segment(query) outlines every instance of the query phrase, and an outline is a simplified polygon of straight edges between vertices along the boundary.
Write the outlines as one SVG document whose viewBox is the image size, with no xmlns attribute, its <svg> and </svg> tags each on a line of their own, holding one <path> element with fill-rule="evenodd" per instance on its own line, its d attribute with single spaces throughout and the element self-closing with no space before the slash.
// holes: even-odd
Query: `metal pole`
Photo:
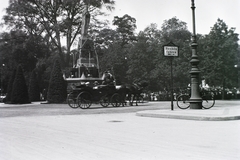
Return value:
<svg viewBox="0 0 240 160">
<path fill-rule="evenodd" d="M 198 58 L 197 51 L 197 45 L 196 34 L 195 17 L 195 7 L 194 0 L 191 0 L 192 4 L 191 5 L 192 12 L 193 30 L 192 41 L 191 45 L 192 51 L 192 56 L 190 61 L 191 65 L 190 76 L 191 74 L 191 91 L 190 104 L 190 108 L 193 109 L 202 109 L 202 99 L 200 95 L 199 86 L 199 77 L 200 71 L 198 67 L 199 62 L 200 62 Z"/>
<path fill-rule="evenodd" d="M 171 110 L 174 110 L 173 103 L 173 76 L 172 65 L 173 57 L 170 57 L 171 65 Z"/>
</svg>

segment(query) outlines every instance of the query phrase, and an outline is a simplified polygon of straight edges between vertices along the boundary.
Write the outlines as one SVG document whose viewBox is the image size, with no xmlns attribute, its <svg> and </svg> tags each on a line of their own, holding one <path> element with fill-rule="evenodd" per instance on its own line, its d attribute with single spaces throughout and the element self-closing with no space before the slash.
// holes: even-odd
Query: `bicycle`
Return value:
<svg viewBox="0 0 240 160">
<path fill-rule="evenodd" d="M 201 91 L 202 103 L 202 108 L 207 109 L 209 109 L 213 107 L 215 103 L 215 99 L 214 94 L 215 96 L 214 92 L 205 90 L 203 90 Z M 182 94 L 177 97 L 177 106 L 181 109 L 186 109 L 190 107 L 190 94 Z"/>
</svg>

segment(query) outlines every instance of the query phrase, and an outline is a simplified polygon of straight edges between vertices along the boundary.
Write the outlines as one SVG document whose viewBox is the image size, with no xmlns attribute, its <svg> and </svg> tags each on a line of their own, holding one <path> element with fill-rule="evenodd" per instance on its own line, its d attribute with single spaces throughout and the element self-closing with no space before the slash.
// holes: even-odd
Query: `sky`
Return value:
<svg viewBox="0 0 240 160">
<path fill-rule="evenodd" d="M 180 20 L 187 23 L 188 30 L 192 32 L 192 17 L 191 0 L 116 0 L 115 12 L 114 10 L 109 17 L 112 21 L 114 16 L 123 16 L 125 13 L 136 19 L 137 27 L 137 31 L 141 31 L 143 30 L 152 23 L 156 23 L 160 29 L 165 20 L 172 19 L 170 18 L 176 17 Z M 217 21 L 218 18 L 222 19 L 228 26 L 229 28 L 234 27 L 236 28 L 235 32 L 240 34 L 240 20 L 238 16 L 240 16 L 240 0 L 195 0 L 195 15 L 196 29 L 196 33 L 203 34 L 208 34 L 213 26 Z"/>
<path fill-rule="evenodd" d="M 160 29 L 165 20 L 172 19 L 170 18 L 176 17 L 180 20 L 187 23 L 188 30 L 192 32 L 192 17 L 191 0 L 115 0 L 116 4 L 115 6 L 115 10 L 111 12 L 109 16 L 104 17 L 111 22 L 116 15 L 120 17 L 127 14 L 136 19 L 137 28 L 137 32 L 144 30 L 148 26 L 152 23 L 156 23 Z M 195 0 L 196 33 L 203 34 L 208 34 L 213 26 L 217 21 L 218 18 L 222 19 L 228 26 L 229 28 L 234 27 L 236 28 L 235 32 L 240 34 L 240 21 L 238 16 L 240 16 L 240 0 Z M 1 0 L 0 5 L 0 19 L 5 14 L 4 10 L 8 5 L 8 0 Z"/>
</svg>

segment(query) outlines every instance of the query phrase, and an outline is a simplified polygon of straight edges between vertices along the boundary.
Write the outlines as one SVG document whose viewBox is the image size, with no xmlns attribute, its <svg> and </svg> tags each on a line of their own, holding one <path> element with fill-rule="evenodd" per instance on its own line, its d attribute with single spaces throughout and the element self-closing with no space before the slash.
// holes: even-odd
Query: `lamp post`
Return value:
<svg viewBox="0 0 240 160">
<path fill-rule="evenodd" d="M 191 47 L 192 49 L 192 56 L 190 61 L 191 65 L 190 76 L 191 74 L 191 91 L 190 104 L 190 108 L 193 109 L 202 109 L 202 99 L 200 95 L 199 86 L 199 77 L 200 71 L 198 67 L 199 62 L 200 62 L 198 58 L 197 51 L 197 42 L 196 37 L 195 20 L 195 7 L 194 0 L 191 0 L 192 17 L 193 25 L 193 31 Z"/>
</svg>

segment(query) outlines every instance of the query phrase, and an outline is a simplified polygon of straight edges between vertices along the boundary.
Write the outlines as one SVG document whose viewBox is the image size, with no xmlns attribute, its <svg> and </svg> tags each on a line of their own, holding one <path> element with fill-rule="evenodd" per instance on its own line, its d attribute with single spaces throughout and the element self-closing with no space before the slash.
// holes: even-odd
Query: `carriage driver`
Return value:
<svg viewBox="0 0 240 160">
<path fill-rule="evenodd" d="M 108 69 L 108 70 L 104 72 L 104 74 L 103 83 L 101 84 L 106 85 L 114 85 L 114 78 L 112 74 L 110 72 L 111 69 Z"/>
</svg>

